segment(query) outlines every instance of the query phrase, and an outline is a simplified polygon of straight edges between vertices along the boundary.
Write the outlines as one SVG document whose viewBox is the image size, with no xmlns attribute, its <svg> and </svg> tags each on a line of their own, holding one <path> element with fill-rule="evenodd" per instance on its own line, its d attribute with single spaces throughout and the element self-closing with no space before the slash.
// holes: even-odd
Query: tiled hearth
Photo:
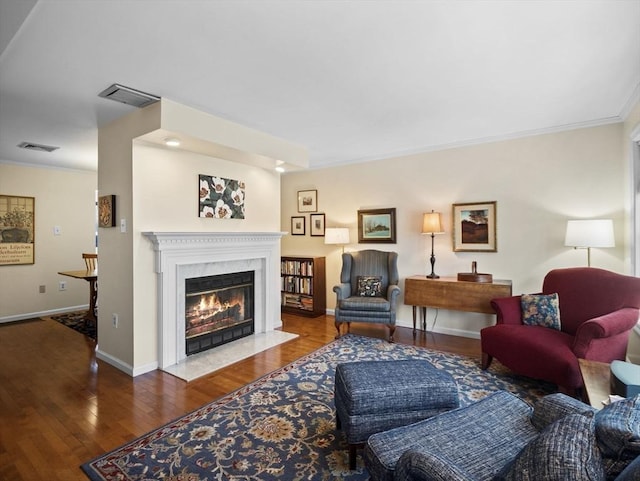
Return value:
<svg viewBox="0 0 640 481">
<path fill-rule="evenodd" d="M 155 270 L 158 275 L 158 324 L 159 340 L 158 367 L 184 378 L 194 378 L 216 369 L 215 365 L 236 362 L 236 353 L 244 353 L 243 358 L 291 338 L 291 335 L 274 330 L 281 325 L 279 279 L 281 232 L 241 232 L 235 233 L 223 232 L 144 232 L 145 236 L 153 243 L 156 253 Z M 207 352 L 187 357 L 185 351 L 185 279 L 248 270 L 255 270 L 255 334 Z"/>
</svg>

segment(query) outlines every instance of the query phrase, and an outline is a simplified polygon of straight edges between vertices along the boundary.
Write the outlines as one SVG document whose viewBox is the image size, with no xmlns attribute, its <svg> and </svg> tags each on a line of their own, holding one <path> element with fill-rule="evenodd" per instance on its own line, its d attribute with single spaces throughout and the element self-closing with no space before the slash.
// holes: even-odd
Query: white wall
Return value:
<svg viewBox="0 0 640 481">
<path fill-rule="evenodd" d="M 87 282 L 57 275 L 57 271 L 83 269 L 82 252 L 95 252 L 95 193 L 97 186 L 97 176 L 95 172 L 42 168 L 0 162 L 0 194 L 35 197 L 35 263 L 31 265 L 0 266 L 0 322 L 31 318 L 88 306 L 89 292 Z M 67 291 L 58 291 L 58 283 L 62 280 L 67 281 Z M 61 235 L 55 236 L 53 230 L 54 226 L 61 226 Z M 46 290 L 44 294 L 39 293 L 39 285 L 44 285 Z"/>
<path fill-rule="evenodd" d="M 554 268 L 586 265 L 586 251 L 563 247 L 567 219 L 606 217 L 615 221 L 616 248 L 592 250 L 592 266 L 628 273 L 630 266 L 624 261 L 628 248 L 625 229 L 628 201 L 622 123 L 604 126 L 530 137 L 338 167 L 284 175 L 282 182 L 282 229 L 290 232 L 290 217 L 296 215 L 310 215 L 297 213 L 296 194 L 297 190 L 318 189 L 319 212 L 326 213 L 326 227 L 349 226 L 352 243 L 345 250 L 375 249 L 398 251 L 400 277 L 429 273 L 430 237 L 420 235 L 422 214 L 432 210 L 442 212 L 447 233 L 435 237 L 436 274 L 454 277 L 460 272 L 470 272 L 472 261 L 477 261 L 479 272 L 494 274 L 494 278 L 513 280 L 513 293 L 534 292 L 540 289 L 545 273 Z M 452 203 L 497 201 L 497 253 L 453 253 L 451 231 Z M 389 207 L 397 208 L 397 244 L 357 244 L 357 210 Z M 332 288 L 338 281 L 340 266 L 340 247 L 323 245 L 323 238 L 309 236 L 286 236 L 282 244 L 283 255 L 327 255 L 327 306 L 331 309 L 336 305 Z M 480 329 L 495 321 L 493 316 L 452 311 L 439 311 L 436 331 L 477 337 Z M 398 315 L 398 325 L 411 326 L 411 307 L 402 305 Z M 433 321 L 434 311 L 429 309 L 429 323 Z"/>
</svg>

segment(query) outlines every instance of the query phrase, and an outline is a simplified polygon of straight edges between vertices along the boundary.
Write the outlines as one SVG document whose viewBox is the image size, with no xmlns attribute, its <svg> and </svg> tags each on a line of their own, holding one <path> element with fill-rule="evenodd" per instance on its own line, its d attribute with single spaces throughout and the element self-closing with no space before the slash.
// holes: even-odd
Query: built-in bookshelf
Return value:
<svg viewBox="0 0 640 481">
<path fill-rule="evenodd" d="M 281 257 L 281 311 L 312 317 L 324 315 L 326 311 L 326 292 L 325 257 L 291 257 Z"/>
</svg>

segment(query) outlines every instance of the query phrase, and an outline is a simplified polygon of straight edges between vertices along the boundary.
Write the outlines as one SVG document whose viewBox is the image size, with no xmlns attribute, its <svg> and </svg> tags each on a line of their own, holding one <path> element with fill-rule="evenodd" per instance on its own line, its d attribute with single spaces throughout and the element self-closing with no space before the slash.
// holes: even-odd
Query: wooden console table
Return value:
<svg viewBox="0 0 640 481">
<path fill-rule="evenodd" d="M 404 295 L 404 304 L 413 306 L 413 332 L 416 333 L 416 318 L 417 306 L 422 308 L 423 329 L 426 329 L 426 307 L 491 314 L 495 314 L 489 302 L 495 298 L 512 296 L 512 282 L 508 280 L 495 280 L 491 283 L 460 281 L 455 278 L 443 278 L 433 279 L 417 275 L 405 278 Z"/>
</svg>

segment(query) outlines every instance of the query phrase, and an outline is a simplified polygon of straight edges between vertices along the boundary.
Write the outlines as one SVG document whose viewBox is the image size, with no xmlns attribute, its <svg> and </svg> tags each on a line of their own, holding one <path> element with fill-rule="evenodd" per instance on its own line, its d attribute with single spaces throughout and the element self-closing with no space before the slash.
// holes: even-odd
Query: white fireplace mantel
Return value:
<svg viewBox="0 0 640 481">
<path fill-rule="evenodd" d="M 255 270 L 255 301 L 254 316 L 256 333 L 269 332 L 280 326 L 280 240 L 285 232 L 142 232 L 153 244 L 155 252 L 155 271 L 158 275 L 158 295 L 157 312 L 159 337 L 158 354 L 158 365 L 162 369 L 172 366 L 186 358 L 185 347 L 185 279 L 251 270 Z"/>
</svg>

